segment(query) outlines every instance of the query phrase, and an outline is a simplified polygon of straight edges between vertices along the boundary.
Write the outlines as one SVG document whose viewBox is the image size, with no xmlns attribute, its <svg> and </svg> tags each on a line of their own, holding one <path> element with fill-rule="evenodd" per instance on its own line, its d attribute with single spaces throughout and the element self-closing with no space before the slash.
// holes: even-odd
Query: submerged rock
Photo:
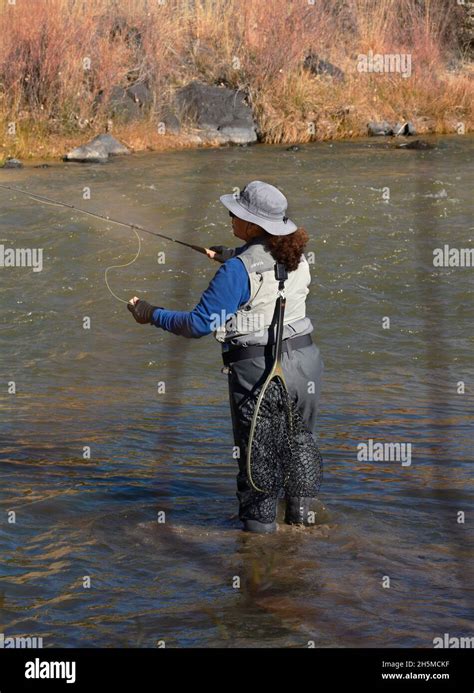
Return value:
<svg viewBox="0 0 474 693">
<path fill-rule="evenodd" d="M 430 150 L 435 148 L 436 146 L 424 140 L 416 140 L 406 143 L 397 144 L 397 148 L 401 149 L 420 150 Z"/>
<path fill-rule="evenodd" d="M 2 168 L 7 169 L 16 169 L 23 168 L 23 163 L 19 160 L 15 158 L 7 158 L 7 159 L 3 165 Z"/>
</svg>

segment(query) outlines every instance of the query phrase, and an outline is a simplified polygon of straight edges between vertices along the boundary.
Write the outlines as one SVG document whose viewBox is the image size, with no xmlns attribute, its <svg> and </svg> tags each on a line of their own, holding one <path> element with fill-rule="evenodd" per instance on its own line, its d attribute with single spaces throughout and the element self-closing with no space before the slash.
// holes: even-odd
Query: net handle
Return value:
<svg viewBox="0 0 474 693">
<path fill-rule="evenodd" d="M 284 264 L 276 262 L 275 265 L 275 278 L 279 281 L 278 290 L 278 297 L 276 303 L 277 320 L 276 341 L 275 357 L 269 373 L 261 389 L 255 406 L 255 410 L 252 418 L 247 448 L 246 465 L 248 479 L 252 487 L 258 492 L 264 492 L 264 490 L 258 487 L 253 480 L 252 471 L 252 448 L 258 413 L 262 399 L 269 384 L 277 374 L 286 389 L 286 385 L 282 368 L 281 362 L 283 327 L 286 302 L 286 298 L 284 292 L 284 285 L 285 281 L 288 277 L 287 271 Z"/>
</svg>

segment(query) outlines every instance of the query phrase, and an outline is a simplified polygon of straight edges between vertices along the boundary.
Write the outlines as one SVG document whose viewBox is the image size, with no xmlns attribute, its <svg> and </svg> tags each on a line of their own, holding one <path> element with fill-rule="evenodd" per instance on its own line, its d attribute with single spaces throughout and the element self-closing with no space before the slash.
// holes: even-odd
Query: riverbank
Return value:
<svg viewBox="0 0 474 693">
<path fill-rule="evenodd" d="M 193 82 L 226 90 L 244 99 L 259 142 L 291 144 L 366 136 L 368 122 L 413 123 L 417 134 L 462 134 L 474 130 L 474 75 L 470 39 L 464 27 L 466 8 L 450 2 L 357 0 L 348 2 L 287 5 L 286 0 L 273 0 L 271 4 L 258 0 L 243 5 L 233 0 L 153 3 L 137 0 L 120 4 L 120 16 L 111 0 L 84 3 L 73 0 L 43 0 L 35 9 L 35 21 L 32 25 L 28 4 L 18 2 L 0 8 L 0 158 L 56 159 L 106 130 L 134 151 L 163 151 L 221 144 L 219 123 L 204 138 L 190 108 L 185 114 L 176 99 L 182 89 Z"/>
<path fill-rule="evenodd" d="M 21 138 L 14 142 L 0 143 L 0 166 L 9 158 L 17 158 L 26 161 L 30 160 L 51 161 L 61 160 L 66 152 L 102 133 L 89 130 L 86 137 L 82 134 L 73 136 L 69 135 L 53 135 L 35 132 L 34 125 L 31 130 L 27 130 Z M 196 130 L 177 134 L 161 135 L 156 132 L 156 128 L 146 123 L 130 125 L 117 125 L 113 130 L 113 135 L 133 152 L 154 152 L 177 151 L 202 147 L 217 147 L 222 146 L 217 140 L 201 142 Z M 328 123 L 326 134 L 310 138 L 283 138 L 273 144 L 301 145 L 313 141 L 333 141 L 366 138 L 367 134 L 367 123 L 361 121 L 334 133 Z M 474 131 L 473 123 L 468 121 L 464 132 L 460 131 L 464 125 L 454 116 L 440 121 L 435 121 L 426 117 L 415 119 L 417 135 L 432 135 L 465 134 Z M 263 144 L 269 143 L 262 139 Z M 385 120 L 380 115 L 380 121 Z"/>
<path fill-rule="evenodd" d="M 185 128 L 176 133 L 161 132 L 157 129 L 155 119 L 151 117 L 139 122 L 106 124 L 105 128 L 88 128 L 75 133 L 51 132 L 47 123 L 23 121 L 14 137 L 5 134 L 0 140 L 0 165 L 8 156 L 24 160 L 61 160 L 66 153 L 107 129 L 133 152 L 182 150 L 191 148 L 222 146 L 218 139 L 209 138 L 204 141 L 200 138 L 199 129 L 191 127 Z M 315 132 L 308 132 L 305 122 L 298 123 L 293 117 L 280 123 L 278 135 L 271 127 L 260 134 L 259 141 L 268 144 L 303 144 L 313 141 L 342 140 L 367 137 L 369 122 L 404 122 L 407 111 L 400 111 L 381 99 L 378 108 L 364 108 L 355 104 L 355 98 L 347 104 L 348 100 L 338 102 L 347 106 L 334 105 L 334 112 L 338 112 L 337 118 L 334 114 L 319 119 Z M 423 114 L 409 118 L 418 135 L 466 134 L 474 130 L 474 114 L 470 105 L 473 82 L 467 72 L 449 77 L 460 98 L 460 102 L 470 106 L 454 107 L 438 114 L 431 108 L 426 108 Z M 7 123 L 4 117 L 0 122 L 0 128 L 3 133 L 7 130 Z M 355 94 L 357 90 L 353 84 L 352 90 Z"/>
</svg>

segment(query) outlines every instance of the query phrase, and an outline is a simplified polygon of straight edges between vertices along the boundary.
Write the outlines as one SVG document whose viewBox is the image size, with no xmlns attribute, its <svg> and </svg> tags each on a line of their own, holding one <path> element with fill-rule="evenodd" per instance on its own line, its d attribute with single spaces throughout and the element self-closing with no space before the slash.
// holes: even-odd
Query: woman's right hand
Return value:
<svg viewBox="0 0 474 693">
<path fill-rule="evenodd" d="M 204 248 L 207 256 L 211 259 L 216 259 L 216 257 L 217 253 L 214 251 L 210 249 L 206 248 Z"/>
<path fill-rule="evenodd" d="M 209 248 L 205 248 L 206 255 L 211 259 L 223 263 L 235 255 L 235 249 L 226 246 L 220 245 L 216 246 L 212 246 Z"/>
</svg>

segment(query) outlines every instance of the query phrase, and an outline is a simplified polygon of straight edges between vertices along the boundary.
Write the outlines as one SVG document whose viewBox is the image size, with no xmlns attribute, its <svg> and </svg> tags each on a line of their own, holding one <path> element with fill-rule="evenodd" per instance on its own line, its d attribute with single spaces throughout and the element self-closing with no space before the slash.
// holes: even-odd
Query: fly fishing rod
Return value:
<svg viewBox="0 0 474 693">
<path fill-rule="evenodd" d="M 54 200 L 45 196 L 34 193 L 12 186 L 0 184 L 0 188 L 10 191 L 26 195 L 35 200 L 49 204 L 60 206 L 112 223 L 126 227 L 136 231 L 140 231 L 176 243 L 183 245 L 203 254 L 207 254 L 205 248 L 176 239 L 161 233 L 155 232 L 136 224 L 133 224 L 114 219 L 108 216 L 101 215 L 75 206 L 61 201 Z"/>
</svg>

